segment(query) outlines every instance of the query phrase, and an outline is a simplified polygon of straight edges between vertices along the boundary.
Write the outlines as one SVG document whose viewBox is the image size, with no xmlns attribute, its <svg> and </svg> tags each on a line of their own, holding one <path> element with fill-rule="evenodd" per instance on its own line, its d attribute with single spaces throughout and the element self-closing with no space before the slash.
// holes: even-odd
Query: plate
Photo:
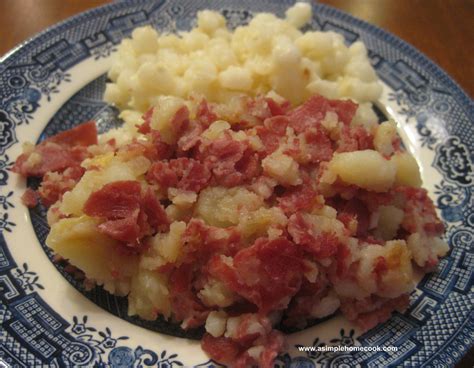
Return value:
<svg viewBox="0 0 474 368">
<path fill-rule="evenodd" d="M 146 367 L 220 367 L 201 351 L 198 339 L 200 330 L 185 334 L 176 326 L 162 321 L 148 322 L 127 316 L 125 301 L 96 288 L 88 291 L 64 269 L 64 265 L 51 263 L 52 255 L 44 243 L 48 230 L 43 209 L 28 210 L 19 202 L 26 183 L 10 171 L 24 141 L 36 141 L 88 119 L 95 118 L 101 131 L 108 129 L 116 117 L 116 111 L 101 101 L 111 55 L 119 42 L 138 26 L 150 24 L 162 31 L 189 29 L 198 9 L 209 8 L 219 9 L 232 27 L 248 22 L 254 13 L 261 11 L 273 12 L 281 16 L 292 1 L 261 0 L 257 1 L 222 0 L 217 2 L 156 0 L 120 2 L 86 12 L 49 29 L 7 55 L 0 63 L 0 327 L 0 366 L 38 367 L 51 366 Z M 446 236 L 450 246 L 450 254 L 441 261 L 436 271 L 422 278 L 411 296 L 409 309 L 403 314 L 395 313 L 390 320 L 363 334 L 340 316 L 334 316 L 302 331 L 289 334 L 287 351 L 276 359 L 276 367 L 355 366 L 453 366 L 474 343 L 473 295 L 472 291 L 474 263 L 473 249 L 474 235 L 473 175 L 474 145 L 473 102 L 438 66 L 405 42 L 379 29 L 325 5 L 314 4 L 314 16 L 308 29 L 333 30 L 343 34 L 349 43 L 362 39 L 367 46 L 371 62 L 385 85 L 380 103 L 396 120 L 405 145 L 420 164 L 425 185 L 437 205 L 447 229 Z M 362 352 L 301 352 L 299 346 L 320 346 L 325 344 L 346 346 L 397 347 L 397 352 L 366 351 Z"/>
</svg>

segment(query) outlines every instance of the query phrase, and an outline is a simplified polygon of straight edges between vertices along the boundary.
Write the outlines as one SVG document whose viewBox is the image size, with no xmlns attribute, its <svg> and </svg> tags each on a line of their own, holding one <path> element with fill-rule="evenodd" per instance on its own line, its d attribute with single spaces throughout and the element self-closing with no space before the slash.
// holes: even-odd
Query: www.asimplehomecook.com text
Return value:
<svg viewBox="0 0 474 368">
<path fill-rule="evenodd" d="M 298 346 L 298 350 L 304 352 L 360 352 L 358 351 L 366 352 L 370 351 L 371 352 L 394 352 L 398 351 L 398 347 L 392 346 Z"/>
</svg>

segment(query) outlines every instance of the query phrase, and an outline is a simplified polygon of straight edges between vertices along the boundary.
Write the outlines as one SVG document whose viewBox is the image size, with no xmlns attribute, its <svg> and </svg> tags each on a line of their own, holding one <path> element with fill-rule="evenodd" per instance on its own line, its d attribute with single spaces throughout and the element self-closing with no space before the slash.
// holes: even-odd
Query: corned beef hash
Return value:
<svg viewBox="0 0 474 368">
<path fill-rule="evenodd" d="M 342 37 L 332 32 L 302 32 L 298 29 L 311 19 L 311 6 L 297 3 L 282 20 L 270 14 L 257 14 L 250 24 L 229 32 L 221 14 L 209 11 L 198 12 L 197 27 L 189 32 L 160 35 L 150 27 L 138 28 L 119 47 L 104 98 L 122 109 L 123 126 L 98 137 L 95 122 L 86 122 L 35 145 L 26 145 L 12 170 L 24 176 L 43 177 L 38 191 L 27 189 L 22 199 L 26 205 L 35 206 L 38 201 L 49 207 L 48 220 L 51 230 L 46 242 L 58 255 L 85 273 L 87 280 L 118 296 L 128 295 L 129 314 L 153 321 L 159 315 L 180 323 L 183 329 L 205 326 L 202 348 L 216 361 L 240 367 L 256 365 L 271 368 L 274 359 L 284 348 L 284 336 L 273 327 L 280 324 L 302 328 L 311 320 L 328 316 L 338 311 L 365 330 L 388 319 L 392 311 L 405 309 L 414 286 L 414 268 L 429 272 L 449 248 L 441 238 L 444 228 L 421 181 L 417 162 L 402 147 L 394 121 L 379 123 L 368 102 L 379 98 L 381 88 L 361 42 L 346 46 Z"/>
</svg>

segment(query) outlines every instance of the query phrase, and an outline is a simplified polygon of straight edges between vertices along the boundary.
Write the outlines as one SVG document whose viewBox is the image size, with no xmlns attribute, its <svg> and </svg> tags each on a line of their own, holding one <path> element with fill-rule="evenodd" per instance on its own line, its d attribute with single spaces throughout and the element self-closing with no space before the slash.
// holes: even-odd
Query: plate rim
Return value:
<svg viewBox="0 0 474 368">
<path fill-rule="evenodd" d="M 412 45 L 395 35 L 379 27 L 369 23 L 343 11 L 328 5 L 319 3 L 312 3 L 313 9 L 324 8 L 327 15 L 334 16 L 342 19 L 346 22 L 357 25 L 365 32 L 369 33 L 392 45 L 397 45 L 397 50 L 404 53 L 406 57 L 413 59 L 419 65 L 425 66 L 429 68 L 429 73 L 433 74 L 455 94 L 454 98 L 466 112 L 470 119 L 470 123 L 473 124 L 472 118 L 474 107 L 474 102 L 458 83 L 445 71 L 441 67 Z M 102 15 L 107 11 L 112 10 L 130 5 L 137 5 L 146 1 L 134 1 L 129 0 L 119 3 L 112 3 L 93 8 L 67 18 L 47 28 L 19 44 L 5 54 L 0 60 L 0 67 L 21 54 L 24 50 L 26 53 L 29 47 L 35 47 L 35 43 L 39 42 L 51 32 L 59 32 L 64 27 L 68 29 L 73 29 L 76 24 L 88 18 Z M 271 2 L 279 3 L 279 0 L 268 0 Z M 469 147 L 469 152 L 472 152 L 472 147 Z M 457 359 L 458 362 L 463 356 Z"/>
</svg>

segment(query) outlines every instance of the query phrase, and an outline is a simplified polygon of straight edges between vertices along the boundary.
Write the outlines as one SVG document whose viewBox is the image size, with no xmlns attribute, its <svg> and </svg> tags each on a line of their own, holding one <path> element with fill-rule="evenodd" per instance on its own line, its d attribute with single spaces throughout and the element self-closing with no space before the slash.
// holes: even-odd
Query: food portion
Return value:
<svg viewBox="0 0 474 368">
<path fill-rule="evenodd" d="M 105 100 L 122 108 L 145 112 L 157 103 L 157 96 L 170 95 L 184 98 L 197 93 L 209 102 L 234 103 L 234 97 L 244 94 L 251 96 L 264 95 L 270 92 L 278 94 L 295 105 L 300 104 L 316 93 L 332 99 L 341 98 L 352 98 L 360 103 L 378 100 L 382 88 L 367 56 L 366 46 L 359 41 L 347 46 L 342 35 L 332 32 L 311 31 L 303 32 L 298 30 L 312 19 L 311 5 L 299 3 L 287 10 L 285 19 L 266 13 L 256 14 L 248 25 L 238 27 L 233 31 L 227 30 L 225 18 L 217 12 L 206 10 L 197 13 L 197 27 L 188 32 L 176 34 L 161 34 L 149 26 L 135 29 L 130 39 L 126 39 L 119 45 L 115 61 L 108 74 L 112 82 L 106 85 Z"/>
<path fill-rule="evenodd" d="M 253 366 L 272 367 L 274 358 L 285 349 L 284 335 L 274 327 L 280 325 L 304 328 L 309 321 L 329 316 L 338 311 L 366 331 L 389 318 L 393 310 L 404 310 L 414 286 L 414 268 L 429 272 L 449 248 L 441 238 L 444 228 L 426 191 L 422 189 L 418 166 L 414 158 L 403 149 L 393 121 L 379 124 L 367 101 L 377 99 L 380 89 L 361 42 L 346 48 L 341 37 L 333 33 L 312 32 L 302 33 L 297 29 L 312 17 L 309 5 L 299 4 L 287 11 L 286 21 L 269 14 L 258 14 L 248 25 L 229 32 L 220 13 L 205 11 L 198 13 L 198 28 L 180 35 L 160 35 L 147 26 L 133 31 L 132 39 L 124 40 L 109 75 L 113 82 L 107 86 L 106 99 L 122 108 L 123 127 L 98 136 L 92 121 L 33 146 L 27 145 L 12 170 L 22 175 L 44 178 L 37 192 L 28 188 L 23 197 L 25 205 L 34 206 L 39 202 L 49 207 L 48 222 L 52 228 L 46 242 L 61 257 L 84 272 L 88 282 L 100 285 L 115 295 L 128 296 L 129 313 L 151 321 L 161 315 L 187 329 L 205 326 L 202 348 L 216 361 L 238 367 Z"/>
</svg>

